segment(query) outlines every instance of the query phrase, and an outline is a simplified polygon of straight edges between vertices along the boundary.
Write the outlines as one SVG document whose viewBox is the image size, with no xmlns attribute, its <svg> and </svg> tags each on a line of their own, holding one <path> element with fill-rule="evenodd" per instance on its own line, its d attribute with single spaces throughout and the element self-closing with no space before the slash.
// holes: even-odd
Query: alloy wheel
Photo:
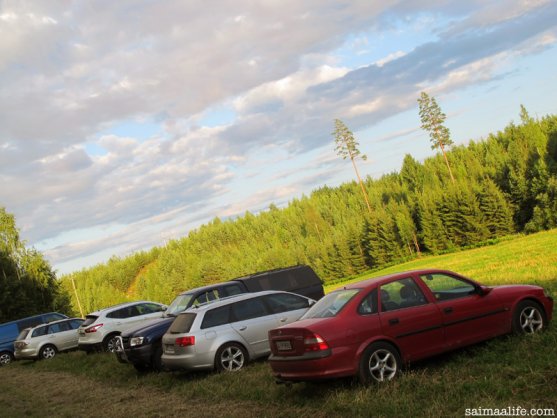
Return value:
<svg viewBox="0 0 557 418">
<path fill-rule="evenodd" d="M 381 382 L 392 379 L 396 375 L 397 369 L 397 362 L 393 354 L 389 350 L 383 349 L 379 349 L 372 353 L 370 357 L 368 365 L 370 374 L 376 381 Z"/>
<path fill-rule="evenodd" d="M 239 347 L 233 346 L 228 346 L 222 353 L 220 359 L 221 364 L 223 369 L 229 371 L 234 371 L 238 370 L 242 368 L 244 364 L 244 355 L 242 351 Z"/>
<path fill-rule="evenodd" d="M 543 319 L 541 314 L 539 310 L 532 306 L 528 306 L 521 311 L 520 318 L 520 325 L 522 329 L 525 333 L 532 333 L 540 330 L 543 326 Z"/>
</svg>

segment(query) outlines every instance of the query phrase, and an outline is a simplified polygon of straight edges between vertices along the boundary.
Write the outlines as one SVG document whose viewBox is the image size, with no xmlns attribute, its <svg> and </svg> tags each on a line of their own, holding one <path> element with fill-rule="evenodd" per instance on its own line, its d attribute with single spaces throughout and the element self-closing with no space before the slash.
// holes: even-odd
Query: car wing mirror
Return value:
<svg viewBox="0 0 557 418">
<path fill-rule="evenodd" d="M 490 287 L 485 286 L 481 285 L 483 286 L 478 286 L 477 290 L 479 295 L 484 296 L 488 295 L 492 290 L 492 288 Z"/>
</svg>

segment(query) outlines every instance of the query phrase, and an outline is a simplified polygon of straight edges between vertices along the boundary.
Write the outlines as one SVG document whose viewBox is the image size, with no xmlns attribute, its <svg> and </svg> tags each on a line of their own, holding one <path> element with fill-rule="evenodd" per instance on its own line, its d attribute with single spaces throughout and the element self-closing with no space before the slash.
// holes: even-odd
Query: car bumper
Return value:
<svg viewBox="0 0 557 418">
<path fill-rule="evenodd" d="M 284 357 L 271 355 L 269 362 L 275 378 L 280 381 L 301 381 L 327 379 L 354 375 L 357 371 L 350 367 L 338 367 L 341 363 L 331 350 L 327 350 L 322 353 L 309 353 L 305 355 L 296 357 Z"/>
<path fill-rule="evenodd" d="M 38 350 L 34 349 L 35 348 L 31 348 L 29 349 L 17 350 L 14 352 L 14 356 L 17 360 L 28 359 L 34 359 L 38 358 Z"/>
<path fill-rule="evenodd" d="M 203 354 L 191 353 L 193 354 L 173 355 L 163 354 L 161 358 L 164 367 L 170 370 L 210 370 L 214 368 L 214 354 Z"/>
<path fill-rule="evenodd" d="M 153 353 L 153 348 L 151 344 L 147 344 L 145 345 L 139 346 L 132 348 L 127 348 L 122 351 L 116 351 L 117 356 L 122 360 L 128 363 L 133 364 L 151 364 L 152 357 Z"/>
</svg>

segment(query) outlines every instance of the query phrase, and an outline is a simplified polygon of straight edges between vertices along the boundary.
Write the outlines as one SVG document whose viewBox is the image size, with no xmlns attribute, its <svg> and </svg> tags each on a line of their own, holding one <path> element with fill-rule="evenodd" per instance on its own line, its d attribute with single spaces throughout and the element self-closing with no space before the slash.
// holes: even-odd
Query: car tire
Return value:
<svg viewBox="0 0 557 418">
<path fill-rule="evenodd" d="M 56 347 L 50 344 L 47 344 L 40 349 L 39 354 L 39 359 L 44 360 L 46 360 L 51 359 L 56 356 L 57 352 L 57 351 Z"/>
<path fill-rule="evenodd" d="M 512 322 L 512 331 L 516 334 L 522 334 L 533 333 L 542 330 L 546 325 L 546 319 L 544 310 L 538 303 L 530 300 L 526 300 L 517 304 L 517 305 L 513 313 Z"/>
<path fill-rule="evenodd" d="M 229 343 L 220 347 L 217 352 L 215 358 L 215 369 L 220 372 L 222 371 L 233 372 L 241 369 L 248 363 L 248 354 L 245 348 L 241 344 L 235 343 Z"/>
<path fill-rule="evenodd" d="M 15 359 L 13 354 L 7 351 L 0 353 L 0 366 L 8 365 L 9 364 L 13 362 L 14 360 Z"/>
<path fill-rule="evenodd" d="M 109 352 L 114 353 L 116 349 L 116 338 L 119 334 L 110 334 L 103 340 L 102 345 L 102 347 L 105 352 Z"/>
<path fill-rule="evenodd" d="M 400 372 L 402 362 L 398 350 L 391 344 L 384 342 L 378 342 L 370 345 L 364 352 L 361 357 L 359 371 L 359 376 L 360 382 L 365 384 L 372 383 L 380 383 L 391 380 Z"/>
</svg>

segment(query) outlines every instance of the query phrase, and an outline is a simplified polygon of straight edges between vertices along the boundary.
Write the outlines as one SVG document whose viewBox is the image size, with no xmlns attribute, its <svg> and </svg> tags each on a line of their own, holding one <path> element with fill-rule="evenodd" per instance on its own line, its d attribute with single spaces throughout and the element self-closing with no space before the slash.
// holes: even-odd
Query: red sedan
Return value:
<svg viewBox="0 0 557 418">
<path fill-rule="evenodd" d="M 513 285 L 488 287 L 450 271 L 430 269 L 393 274 L 348 285 L 327 295 L 316 303 L 299 321 L 270 331 L 269 337 L 272 353 L 269 361 L 277 381 L 289 382 L 358 375 L 362 382 L 392 380 L 404 364 L 511 332 L 530 333 L 542 330 L 552 318 L 553 300 L 542 287 L 527 285 Z"/>
</svg>

